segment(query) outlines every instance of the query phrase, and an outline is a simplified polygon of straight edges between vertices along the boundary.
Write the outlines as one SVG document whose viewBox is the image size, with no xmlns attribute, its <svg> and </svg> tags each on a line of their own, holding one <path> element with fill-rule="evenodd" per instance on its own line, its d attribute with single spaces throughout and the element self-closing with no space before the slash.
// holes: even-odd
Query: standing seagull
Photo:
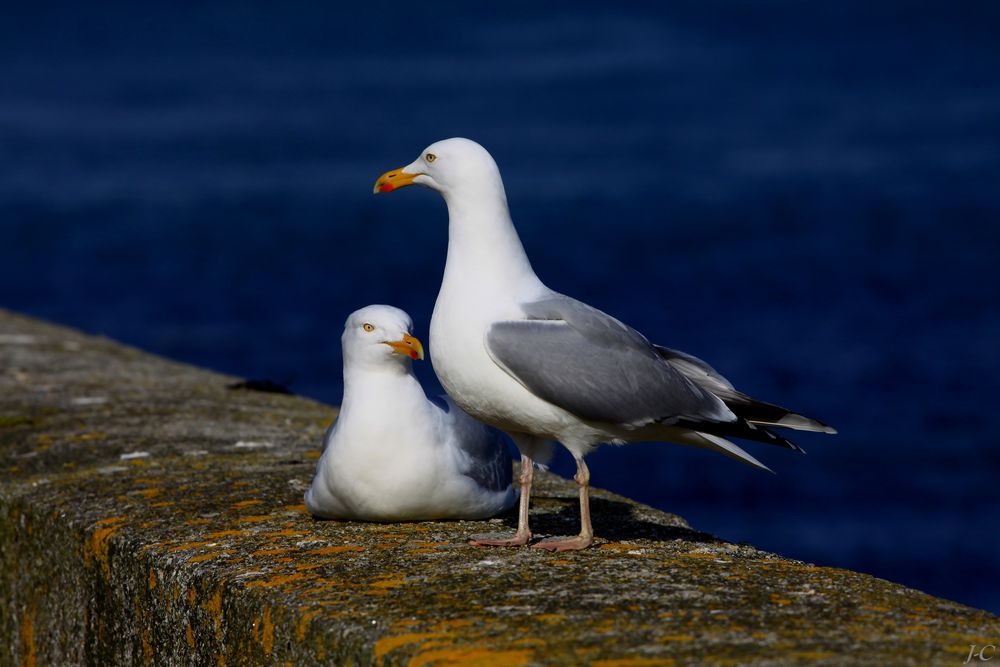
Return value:
<svg viewBox="0 0 1000 667">
<path fill-rule="evenodd" d="M 387 521 L 487 518 L 513 506 L 516 494 L 511 486 L 511 458 L 503 434 L 476 421 L 446 400 L 439 404 L 428 400 L 411 367 L 411 360 L 424 359 L 422 343 L 408 333 L 413 323 L 404 311 L 390 306 L 370 305 L 349 315 L 342 338 L 344 362 L 344 394 L 339 417 L 328 431 L 312 485 L 305 495 L 305 503 L 312 514 L 324 518 Z"/>
<path fill-rule="evenodd" d="M 768 428 L 775 426 L 834 434 L 832 427 L 740 393 L 707 363 L 685 353 L 651 344 L 643 335 L 601 311 L 546 287 L 534 273 L 509 214 L 503 183 L 496 163 L 483 147 L 468 139 L 454 138 L 432 144 L 411 164 L 380 176 L 375 185 L 376 194 L 416 183 L 440 192 L 449 212 L 449 241 L 446 266 L 429 331 L 433 366 L 446 392 L 470 415 L 508 432 L 522 454 L 518 532 L 508 540 L 470 540 L 480 546 L 523 546 L 529 542 L 528 512 L 533 460 L 547 456 L 547 440 L 559 440 L 574 456 L 577 466 L 582 532 L 574 539 L 538 542 L 535 547 L 556 551 L 586 548 L 594 541 L 589 508 L 589 471 L 583 459 L 597 444 L 660 440 L 715 450 L 761 469 L 768 468 L 726 438 L 735 437 L 800 449 Z"/>
</svg>

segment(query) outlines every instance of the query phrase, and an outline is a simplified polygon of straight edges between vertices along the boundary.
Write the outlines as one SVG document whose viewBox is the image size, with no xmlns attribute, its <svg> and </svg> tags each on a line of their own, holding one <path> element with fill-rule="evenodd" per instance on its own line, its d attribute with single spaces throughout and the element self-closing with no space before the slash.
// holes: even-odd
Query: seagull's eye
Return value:
<svg viewBox="0 0 1000 667">
<path fill-rule="evenodd" d="M 365 332 L 369 332 L 369 333 L 375 330 L 375 326 L 371 324 L 366 322 L 367 323 L 364 323 L 362 328 Z"/>
<path fill-rule="evenodd" d="M 437 159 L 436 155 L 432 153 L 428 153 L 425 157 L 426 162 L 431 163 L 432 163 Z"/>
</svg>

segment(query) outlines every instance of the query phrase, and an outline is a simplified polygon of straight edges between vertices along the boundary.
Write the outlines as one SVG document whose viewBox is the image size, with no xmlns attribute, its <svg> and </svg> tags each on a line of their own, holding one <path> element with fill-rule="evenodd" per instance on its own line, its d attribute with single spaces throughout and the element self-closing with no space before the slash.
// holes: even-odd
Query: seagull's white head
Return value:
<svg viewBox="0 0 1000 667">
<path fill-rule="evenodd" d="M 386 193 L 411 184 L 423 185 L 439 192 L 446 197 L 457 194 L 468 194 L 479 197 L 492 191 L 503 195 L 502 180 L 497 165 L 488 151 L 476 142 L 463 138 L 451 138 L 434 143 L 424 149 L 419 157 L 407 166 L 387 172 L 375 182 L 374 193 Z"/>
<path fill-rule="evenodd" d="M 412 326 L 412 321 L 408 314 L 400 309 L 385 305 L 370 305 L 354 312 L 347 319 L 342 337 L 342 344 L 345 372 L 350 368 L 365 368 L 371 370 L 409 368 L 410 360 L 419 360 L 425 358 L 422 343 L 408 333 Z"/>
</svg>

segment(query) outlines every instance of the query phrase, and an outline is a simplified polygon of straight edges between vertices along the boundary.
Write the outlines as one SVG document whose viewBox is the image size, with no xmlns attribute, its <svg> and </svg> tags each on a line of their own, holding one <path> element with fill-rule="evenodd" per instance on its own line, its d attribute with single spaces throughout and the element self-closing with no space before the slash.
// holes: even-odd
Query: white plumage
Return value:
<svg viewBox="0 0 1000 667">
<path fill-rule="evenodd" d="M 445 390 L 468 414 L 508 432 L 522 453 L 521 496 L 518 532 L 509 540 L 472 540 L 481 545 L 523 545 L 529 542 L 528 513 L 532 461 L 548 457 L 548 440 L 560 441 L 577 459 L 581 506 L 581 535 L 571 540 L 542 542 L 532 546 L 555 550 L 584 548 L 592 542 L 588 494 L 589 472 L 582 458 L 597 444 L 650 440 L 662 440 L 714 450 L 765 470 L 766 466 L 725 438 L 738 437 L 799 449 L 769 430 L 770 425 L 833 433 L 829 426 L 742 394 L 705 362 L 684 353 L 651 344 L 645 337 L 607 314 L 546 287 L 534 273 L 510 217 L 500 172 L 489 153 L 476 142 L 458 138 L 433 143 L 410 165 L 384 174 L 376 183 L 375 192 L 387 192 L 413 183 L 437 190 L 446 201 L 449 217 L 449 241 L 446 268 L 430 326 L 430 347 L 434 368 Z"/>
<path fill-rule="evenodd" d="M 436 519 L 476 519 L 490 517 L 512 506 L 517 496 L 511 486 L 511 461 L 504 435 L 470 417 L 446 398 L 437 403 L 428 399 L 411 369 L 411 358 L 423 358 L 421 344 L 408 333 L 413 323 L 405 312 L 389 306 L 369 306 L 353 313 L 347 320 L 342 340 L 344 357 L 344 396 L 338 418 L 328 431 L 312 484 L 305 496 L 306 506 L 316 517 L 374 521 L 398 521 Z"/>
</svg>

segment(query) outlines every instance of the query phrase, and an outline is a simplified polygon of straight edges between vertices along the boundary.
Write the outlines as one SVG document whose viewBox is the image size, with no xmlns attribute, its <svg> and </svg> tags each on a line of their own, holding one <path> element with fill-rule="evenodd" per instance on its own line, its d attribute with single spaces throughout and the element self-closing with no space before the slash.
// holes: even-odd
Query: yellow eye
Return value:
<svg viewBox="0 0 1000 667">
<path fill-rule="evenodd" d="M 434 162 L 437 158 L 436 154 L 429 153 L 425 155 L 425 160 L 429 163 L 430 163 Z"/>
<path fill-rule="evenodd" d="M 366 332 L 371 332 L 375 330 L 375 326 L 369 323 L 364 323 L 363 326 L 363 330 Z"/>
</svg>

